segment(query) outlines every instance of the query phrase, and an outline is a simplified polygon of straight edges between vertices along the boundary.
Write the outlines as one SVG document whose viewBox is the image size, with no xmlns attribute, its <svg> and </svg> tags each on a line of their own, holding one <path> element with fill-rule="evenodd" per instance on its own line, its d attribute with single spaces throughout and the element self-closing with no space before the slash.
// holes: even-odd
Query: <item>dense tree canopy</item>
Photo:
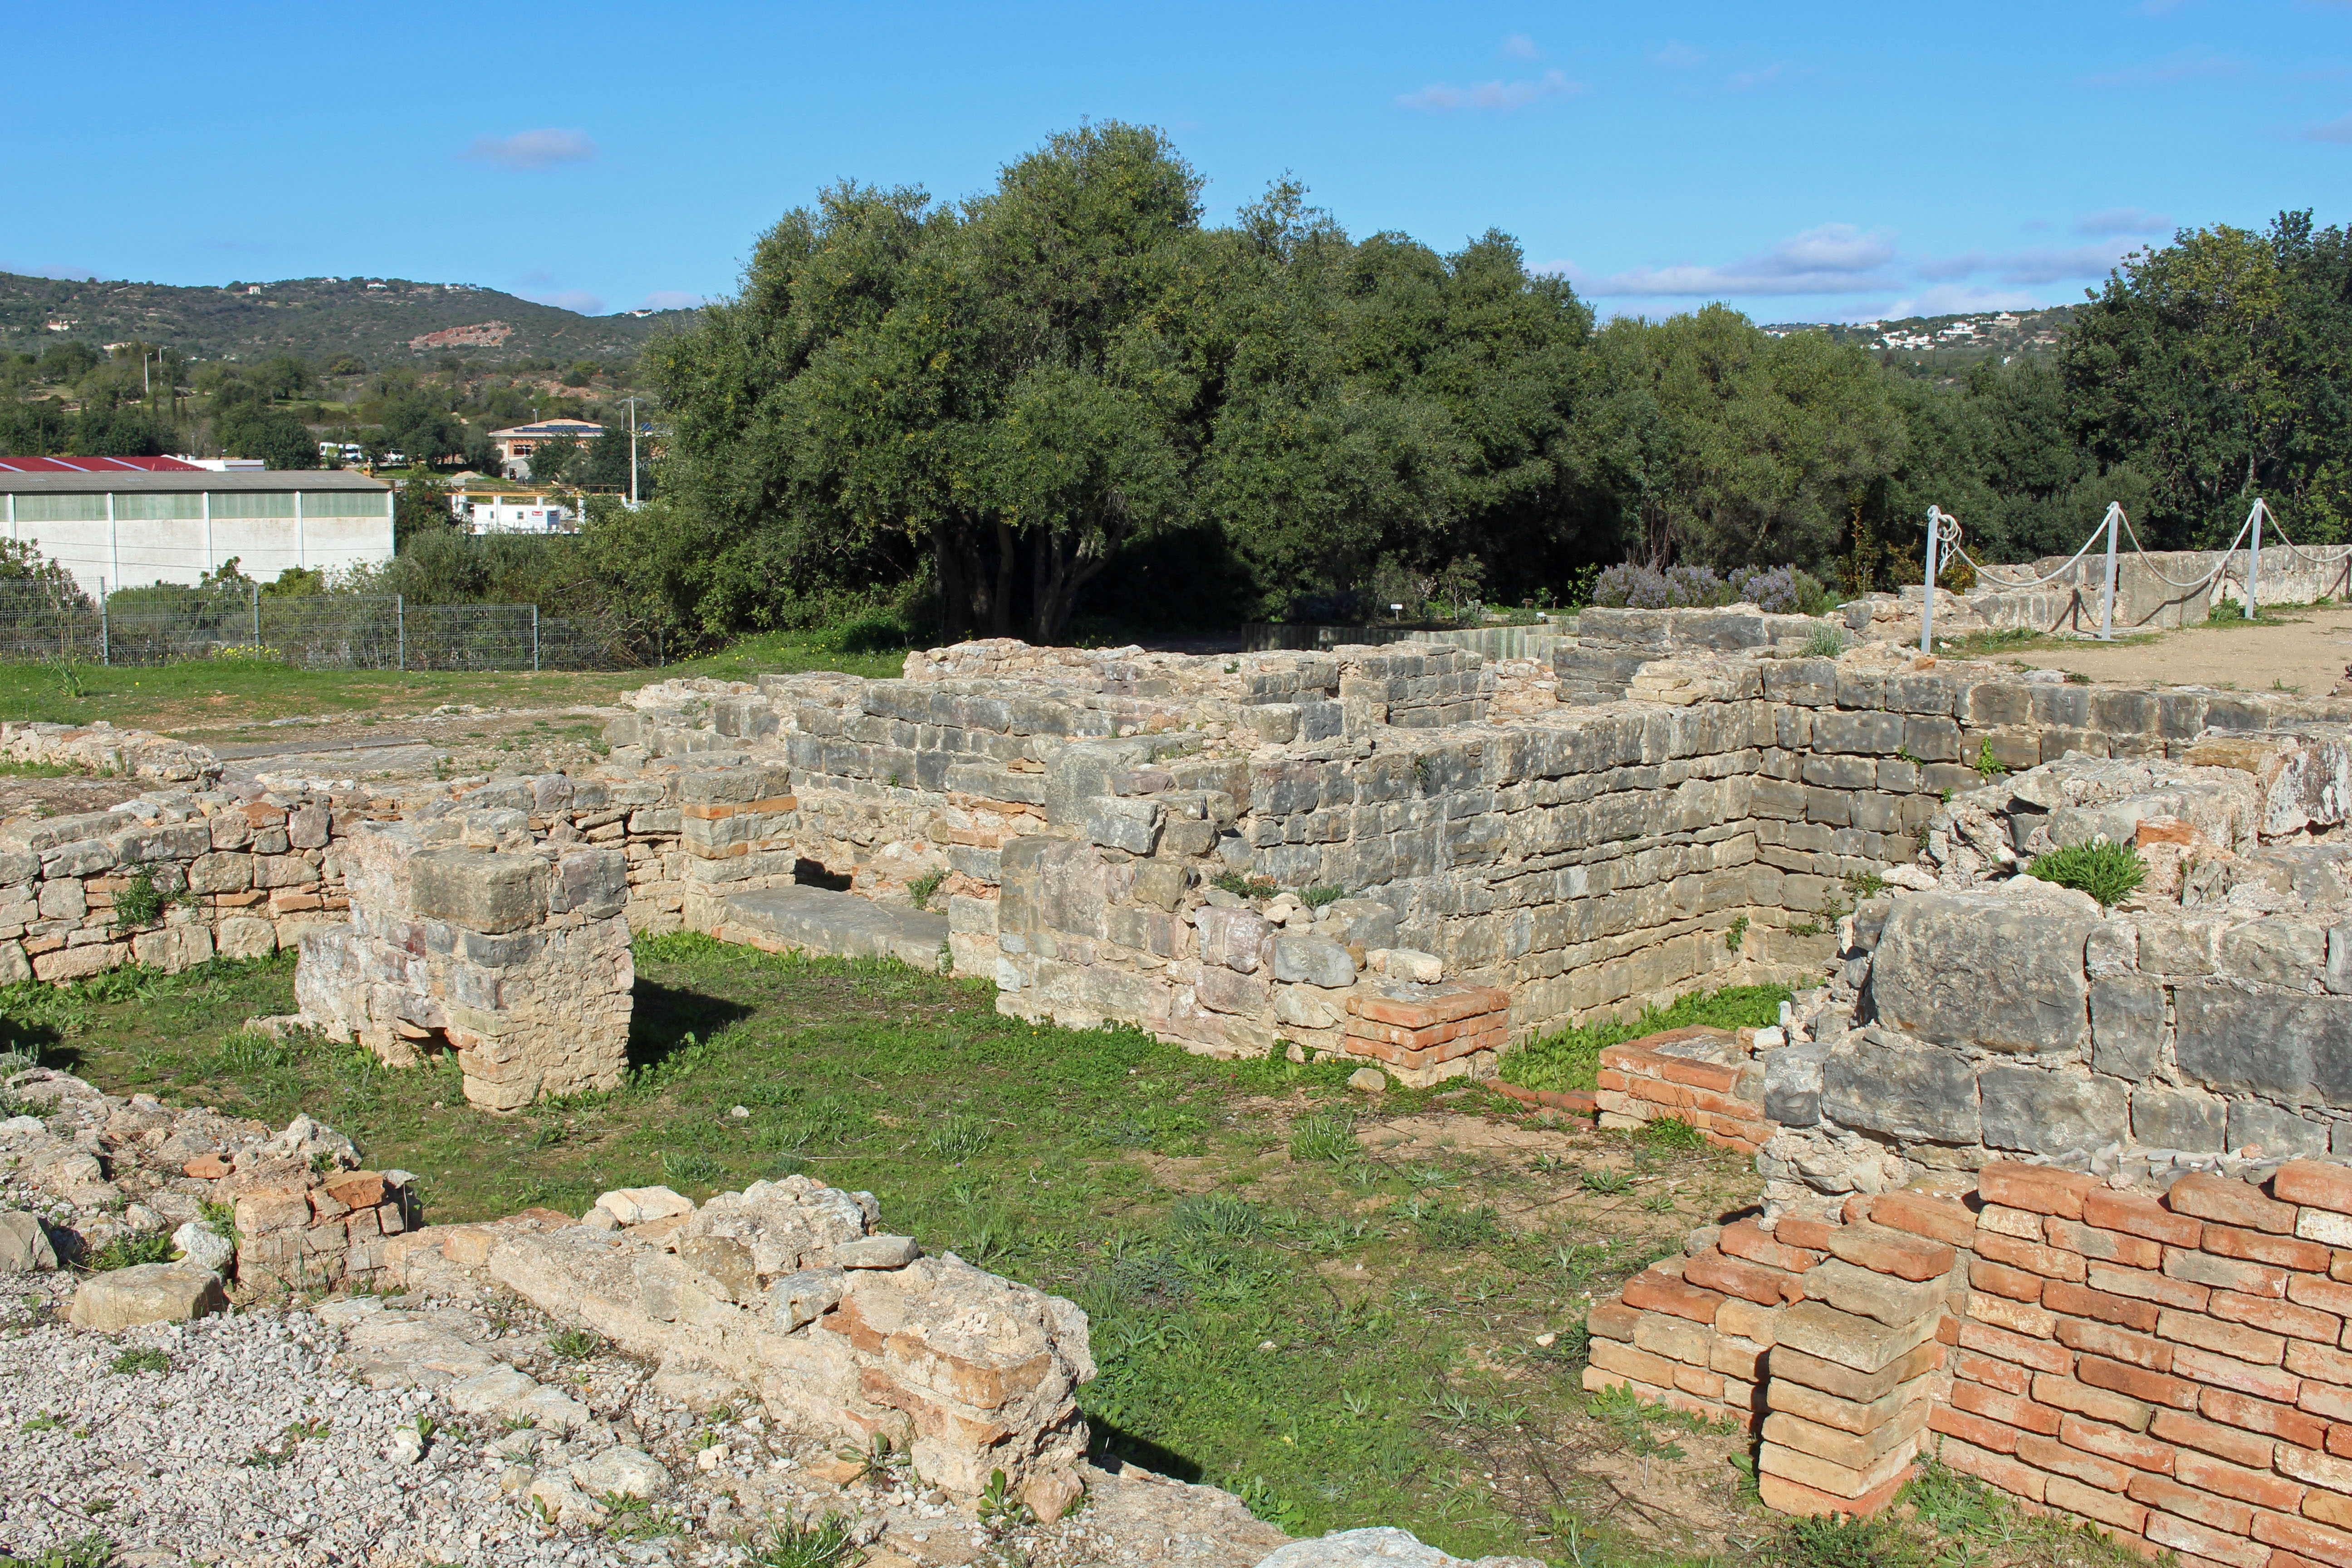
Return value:
<svg viewBox="0 0 2352 1568">
<path fill-rule="evenodd" d="M 1393 233 L 1352 239 L 1286 181 L 1221 228 L 1201 223 L 1198 177 L 1157 131 L 1110 122 L 1056 136 L 965 203 L 843 184 L 762 236 L 740 291 L 649 356 L 669 422 L 661 505 L 611 521 L 604 542 L 684 620 L 713 631 L 829 615 L 856 596 L 926 597 L 941 630 L 1061 637 L 1082 605 L 1126 623 L 1265 616 L 1348 619 L 1404 599 L 1562 592 L 1606 562 L 1810 568 L 1847 590 L 1890 586 L 1916 572 L 1927 507 L 1959 515 L 1979 556 L 2012 560 L 2072 550 L 2116 499 L 2157 548 L 2221 542 L 2259 490 L 2314 542 L 2341 538 L 2351 521 L 2352 242 L 2304 214 L 2283 215 L 2263 237 L 2219 226 L 2135 255 L 2093 296 L 2057 353 L 1980 361 L 1957 380 L 1927 380 L 1811 331 L 1769 335 L 1720 304 L 1663 321 L 1595 321 L 1564 280 L 1529 273 L 1514 240 L 1493 231 L 1448 255 Z"/>
</svg>

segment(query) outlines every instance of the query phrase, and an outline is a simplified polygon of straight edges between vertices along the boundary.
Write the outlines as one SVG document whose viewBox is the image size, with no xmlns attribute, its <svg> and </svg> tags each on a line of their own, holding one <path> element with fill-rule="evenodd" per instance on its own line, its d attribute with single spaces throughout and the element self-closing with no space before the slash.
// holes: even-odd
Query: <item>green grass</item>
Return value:
<svg viewBox="0 0 2352 1568">
<path fill-rule="evenodd" d="M 861 651 L 866 645 L 838 631 L 774 632 L 743 638 L 711 655 L 656 668 L 588 672 L 441 672 L 298 668 L 268 660 L 205 660 L 157 666 L 79 666 L 80 695 L 67 696 L 57 670 L 46 664 L 0 664 L 0 719 L 85 724 L 98 721 L 171 733 L 255 725 L 298 714 L 355 718 L 417 714 L 445 702 L 501 708 L 606 703 L 651 681 L 670 677 L 747 680 L 758 675 L 825 669 L 872 677 L 897 676 L 903 668 L 904 651 Z"/>
<path fill-rule="evenodd" d="M 1762 985 L 1688 994 L 1664 1008 L 1649 1007 L 1633 1020 L 1595 1022 L 1539 1038 L 1507 1052 L 1499 1067 L 1501 1078 L 1522 1088 L 1555 1090 L 1592 1089 L 1596 1083 L 1600 1053 L 1607 1047 L 1660 1031 L 1698 1026 L 1729 1028 L 1769 1026 L 1778 1021 L 1780 1004 L 1790 998 L 1786 986 Z"/>
<path fill-rule="evenodd" d="M 1484 1119 L 1519 1111 L 1482 1087 L 1391 1088 L 1372 1125 L 1343 1082 L 1354 1061 L 1211 1060 L 1126 1029 L 1067 1030 L 1000 1016 L 988 984 L 928 975 L 892 963 L 772 956 L 677 935 L 641 941 L 630 1074 L 624 1088 L 495 1118 L 468 1108 L 452 1064 L 390 1071 L 348 1047 L 240 1037 L 243 1017 L 292 1009 L 288 957 L 0 994 L 0 1033 L 40 1043 L 49 1059 L 119 1094 L 143 1091 L 284 1124 L 299 1109 L 354 1137 L 369 1163 L 416 1171 L 428 1221 L 478 1220 L 540 1203 L 578 1214 L 600 1193 L 693 1169 L 692 1198 L 796 1170 L 878 1195 L 887 1227 L 1080 1302 L 1101 1373 L 1079 1396 L 1100 1444 L 1153 1468 L 1234 1489 L 1294 1533 L 1396 1523 L 1458 1555 L 1563 1552 L 1571 1531 L 1591 1562 L 1660 1565 L 1703 1546 L 1696 1539 L 1640 1546 L 1621 1528 L 1608 1481 L 1578 1467 L 1624 1452 L 1622 1434 L 1589 1411 L 1573 1348 L 1587 1303 L 1752 1196 L 1753 1173 L 1723 1151 L 1653 1147 L 1584 1130 L 1552 1131 L 1539 1152 L 1466 1136 Z M 1693 1447 L 1696 1484 L 1742 1510 L 1728 1438 Z M 1400 1117 L 1444 1133 L 1407 1146 L 1390 1129 Z M 1592 1186 L 1579 1178 L 1597 1158 L 1616 1173 Z"/>
</svg>

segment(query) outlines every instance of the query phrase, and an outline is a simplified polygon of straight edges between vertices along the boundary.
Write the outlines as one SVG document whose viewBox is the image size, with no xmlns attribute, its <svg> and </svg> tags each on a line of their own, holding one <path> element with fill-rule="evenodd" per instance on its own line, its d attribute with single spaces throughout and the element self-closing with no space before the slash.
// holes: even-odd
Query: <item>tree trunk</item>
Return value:
<svg viewBox="0 0 2352 1568">
<path fill-rule="evenodd" d="M 1045 590 L 1034 608 L 1034 621 L 1039 643 L 1055 643 L 1064 636 L 1080 590 L 1107 566 L 1128 531 L 1122 527 L 1110 527 L 1098 537 L 1080 535 L 1072 548 L 1053 544 L 1050 534 L 1041 535 L 1041 551 L 1052 552 Z"/>
<path fill-rule="evenodd" d="M 971 622 L 971 604 L 961 552 L 952 537 L 950 526 L 943 521 L 933 522 L 930 532 L 940 595 L 943 641 L 952 643 L 963 640 Z"/>
<path fill-rule="evenodd" d="M 1012 637 L 1011 615 L 1016 556 L 1015 541 L 1008 525 L 999 517 L 994 525 L 998 556 L 994 600 L 990 608 L 991 636 L 998 637 Z"/>
</svg>

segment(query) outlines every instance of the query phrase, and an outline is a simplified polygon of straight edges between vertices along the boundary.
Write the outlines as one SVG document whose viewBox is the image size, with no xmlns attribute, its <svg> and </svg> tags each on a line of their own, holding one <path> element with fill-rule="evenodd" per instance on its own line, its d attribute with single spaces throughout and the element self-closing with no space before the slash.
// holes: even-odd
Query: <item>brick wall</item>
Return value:
<svg viewBox="0 0 2352 1568">
<path fill-rule="evenodd" d="M 1869 1512 L 1888 1503 L 1922 1449 L 1996 1488 L 2189 1563 L 2279 1568 L 2352 1563 L 2352 1168 L 2295 1160 L 2260 1181 L 2187 1174 L 2162 1194 L 2117 1190 L 2083 1173 L 1997 1162 L 1964 1194 L 1903 1192 L 1851 1199 L 1833 1223 L 1784 1217 L 1769 1235 L 1752 1221 L 1727 1226 L 1713 1246 L 1646 1272 L 1593 1310 L 1588 1387 L 1626 1385 L 1644 1398 L 1707 1415 L 1734 1415 L 1757 1438 L 1764 1500 L 1789 1512 Z"/>
</svg>

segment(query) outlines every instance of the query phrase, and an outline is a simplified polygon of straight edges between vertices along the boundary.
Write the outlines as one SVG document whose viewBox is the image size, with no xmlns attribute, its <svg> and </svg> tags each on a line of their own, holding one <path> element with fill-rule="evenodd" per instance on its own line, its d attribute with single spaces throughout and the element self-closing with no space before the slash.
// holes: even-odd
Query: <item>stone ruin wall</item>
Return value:
<svg viewBox="0 0 2352 1568">
<path fill-rule="evenodd" d="M 1415 999 L 1422 960 L 1434 960 L 1439 984 L 1505 993 L 1511 1039 L 1711 984 L 1816 974 L 1832 959 L 1850 877 L 1909 876 L 1949 792 L 1979 789 L 1983 754 L 2021 770 L 2065 756 L 2179 758 L 2219 735 L 2275 735 L 2344 724 L 2352 703 L 2195 690 L 2127 691 L 1866 647 L 1837 660 L 1792 657 L 1789 646 L 1704 652 L 1686 628 L 1619 671 L 1625 695 L 1576 691 L 1595 650 L 1559 649 L 1549 701 L 1496 718 L 1497 683 L 1475 654 L 1421 646 L 1202 658 L 976 644 L 910 656 L 906 679 L 764 676 L 758 690 L 645 711 L 615 723 L 608 738 L 649 756 L 685 760 L 727 746 L 781 772 L 724 871 L 732 884 L 700 883 L 682 913 L 689 926 L 725 926 L 729 888 L 781 884 L 814 861 L 871 898 L 909 908 L 908 885 L 936 874 L 955 968 L 994 976 L 1005 1011 L 1079 1024 L 1124 1019 L 1203 1050 L 1345 1049 L 1363 1002 Z M 1350 895 L 1316 918 L 1286 903 L 1237 900 L 1207 885 L 1226 870 Z"/>
</svg>

